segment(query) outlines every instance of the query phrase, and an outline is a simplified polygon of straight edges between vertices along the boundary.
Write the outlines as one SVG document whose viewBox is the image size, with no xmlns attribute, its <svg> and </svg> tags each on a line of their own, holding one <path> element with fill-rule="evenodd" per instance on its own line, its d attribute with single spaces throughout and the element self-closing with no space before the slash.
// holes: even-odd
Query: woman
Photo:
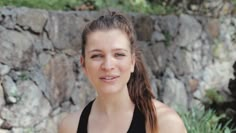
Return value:
<svg viewBox="0 0 236 133">
<path fill-rule="evenodd" d="M 95 100 L 91 101 L 82 111 L 68 115 L 61 123 L 59 129 L 60 133 L 121 133 L 171 133 L 186 133 L 186 130 L 182 121 L 175 111 L 155 99 L 151 89 L 143 63 L 141 59 L 141 54 L 136 45 L 134 29 L 130 21 L 122 15 L 113 12 L 107 15 L 102 16 L 88 24 L 85 28 L 82 34 L 82 53 L 81 62 L 84 72 L 93 86 L 96 90 L 98 95 Z"/>
</svg>

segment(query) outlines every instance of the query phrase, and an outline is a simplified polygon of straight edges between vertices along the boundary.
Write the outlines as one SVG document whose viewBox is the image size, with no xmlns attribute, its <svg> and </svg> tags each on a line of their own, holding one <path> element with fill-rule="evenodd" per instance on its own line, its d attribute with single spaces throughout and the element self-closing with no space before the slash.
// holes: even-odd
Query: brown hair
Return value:
<svg viewBox="0 0 236 133">
<path fill-rule="evenodd" d="M 141 51 L 137 48 L 134 28 L 133 27 L 132 23 L 123 15 L 119 14 L 115 12 L 112 12 L 107 15 L 103 16 L 101 16 L 97 19 L 86 25 L 84 30 L 82 34 L 82 56 L 85 57 L 85 47 L 87 39 L 88 34 L 97 30 L 101 30 L 118 29 L 125 32 L 127 35 L 130 41 L 131 52 L 135 54 L 135 65 L 134 72 L 132 73 L 127 85 L 129 94 L 132 101 L 140 110 L 144 115 L 145 117 L 145 122 L 150 128 L 151 132 L 157 131 L 157 118 L 155 108 L 153 104 L 152 99 L 155 98 L 155 97 L 152 92 L 151 86 L 143 63 L 141 55 Z"/>
</svg>

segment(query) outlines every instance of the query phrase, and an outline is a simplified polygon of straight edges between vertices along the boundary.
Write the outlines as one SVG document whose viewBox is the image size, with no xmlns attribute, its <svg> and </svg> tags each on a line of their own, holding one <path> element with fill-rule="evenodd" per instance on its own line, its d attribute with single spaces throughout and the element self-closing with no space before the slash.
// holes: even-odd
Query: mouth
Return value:
<svg viewBox="0 0 236 133">
<path fill-rule="evenodd" d="M 106 82 L 110 82 L 114 81 L 118 78 L 120 77 L 118 76 L 103 76 L 99 78 L 101 79 L 101 80 Z"/>
</svg>

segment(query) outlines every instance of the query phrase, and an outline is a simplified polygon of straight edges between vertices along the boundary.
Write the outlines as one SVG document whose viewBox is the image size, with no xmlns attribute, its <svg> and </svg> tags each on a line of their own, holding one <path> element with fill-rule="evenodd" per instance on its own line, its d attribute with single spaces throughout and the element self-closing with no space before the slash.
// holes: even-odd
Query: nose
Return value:
<svg viewBox="0 0 236 133">
<path fill-rule="evenodd" d="M 112 59 L 113 58 L 108 56 L 104 58 L 104 61 L 103 61 L 101 66 L 102 70 L 107 71 L 114 69 L 114 60 Z"/>
</svg>

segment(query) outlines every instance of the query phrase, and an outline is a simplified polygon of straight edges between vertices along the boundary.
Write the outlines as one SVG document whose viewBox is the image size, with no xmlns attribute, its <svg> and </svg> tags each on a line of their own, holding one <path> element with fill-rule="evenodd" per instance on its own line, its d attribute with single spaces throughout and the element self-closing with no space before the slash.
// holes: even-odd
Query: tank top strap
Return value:
<svg viewBox="0 0 236 133">
<path fill-rule="evenodd" d="M 129 128 L 127 133 L 146 133 L 145 118 L 144 114 L 140 111 L 136 105 L 135 106 L 135 107 L 132 120 Z"/>
<path fill-rule="evenodd" d="M 78 127 L 77 132 L 78 133 L 87 133 L 87 128 L 88 120 L 91 110 L 92 105 L 95 99 L 90 102 L 89 103 L 83 110 L 81 114 Z"/>
</svg>

